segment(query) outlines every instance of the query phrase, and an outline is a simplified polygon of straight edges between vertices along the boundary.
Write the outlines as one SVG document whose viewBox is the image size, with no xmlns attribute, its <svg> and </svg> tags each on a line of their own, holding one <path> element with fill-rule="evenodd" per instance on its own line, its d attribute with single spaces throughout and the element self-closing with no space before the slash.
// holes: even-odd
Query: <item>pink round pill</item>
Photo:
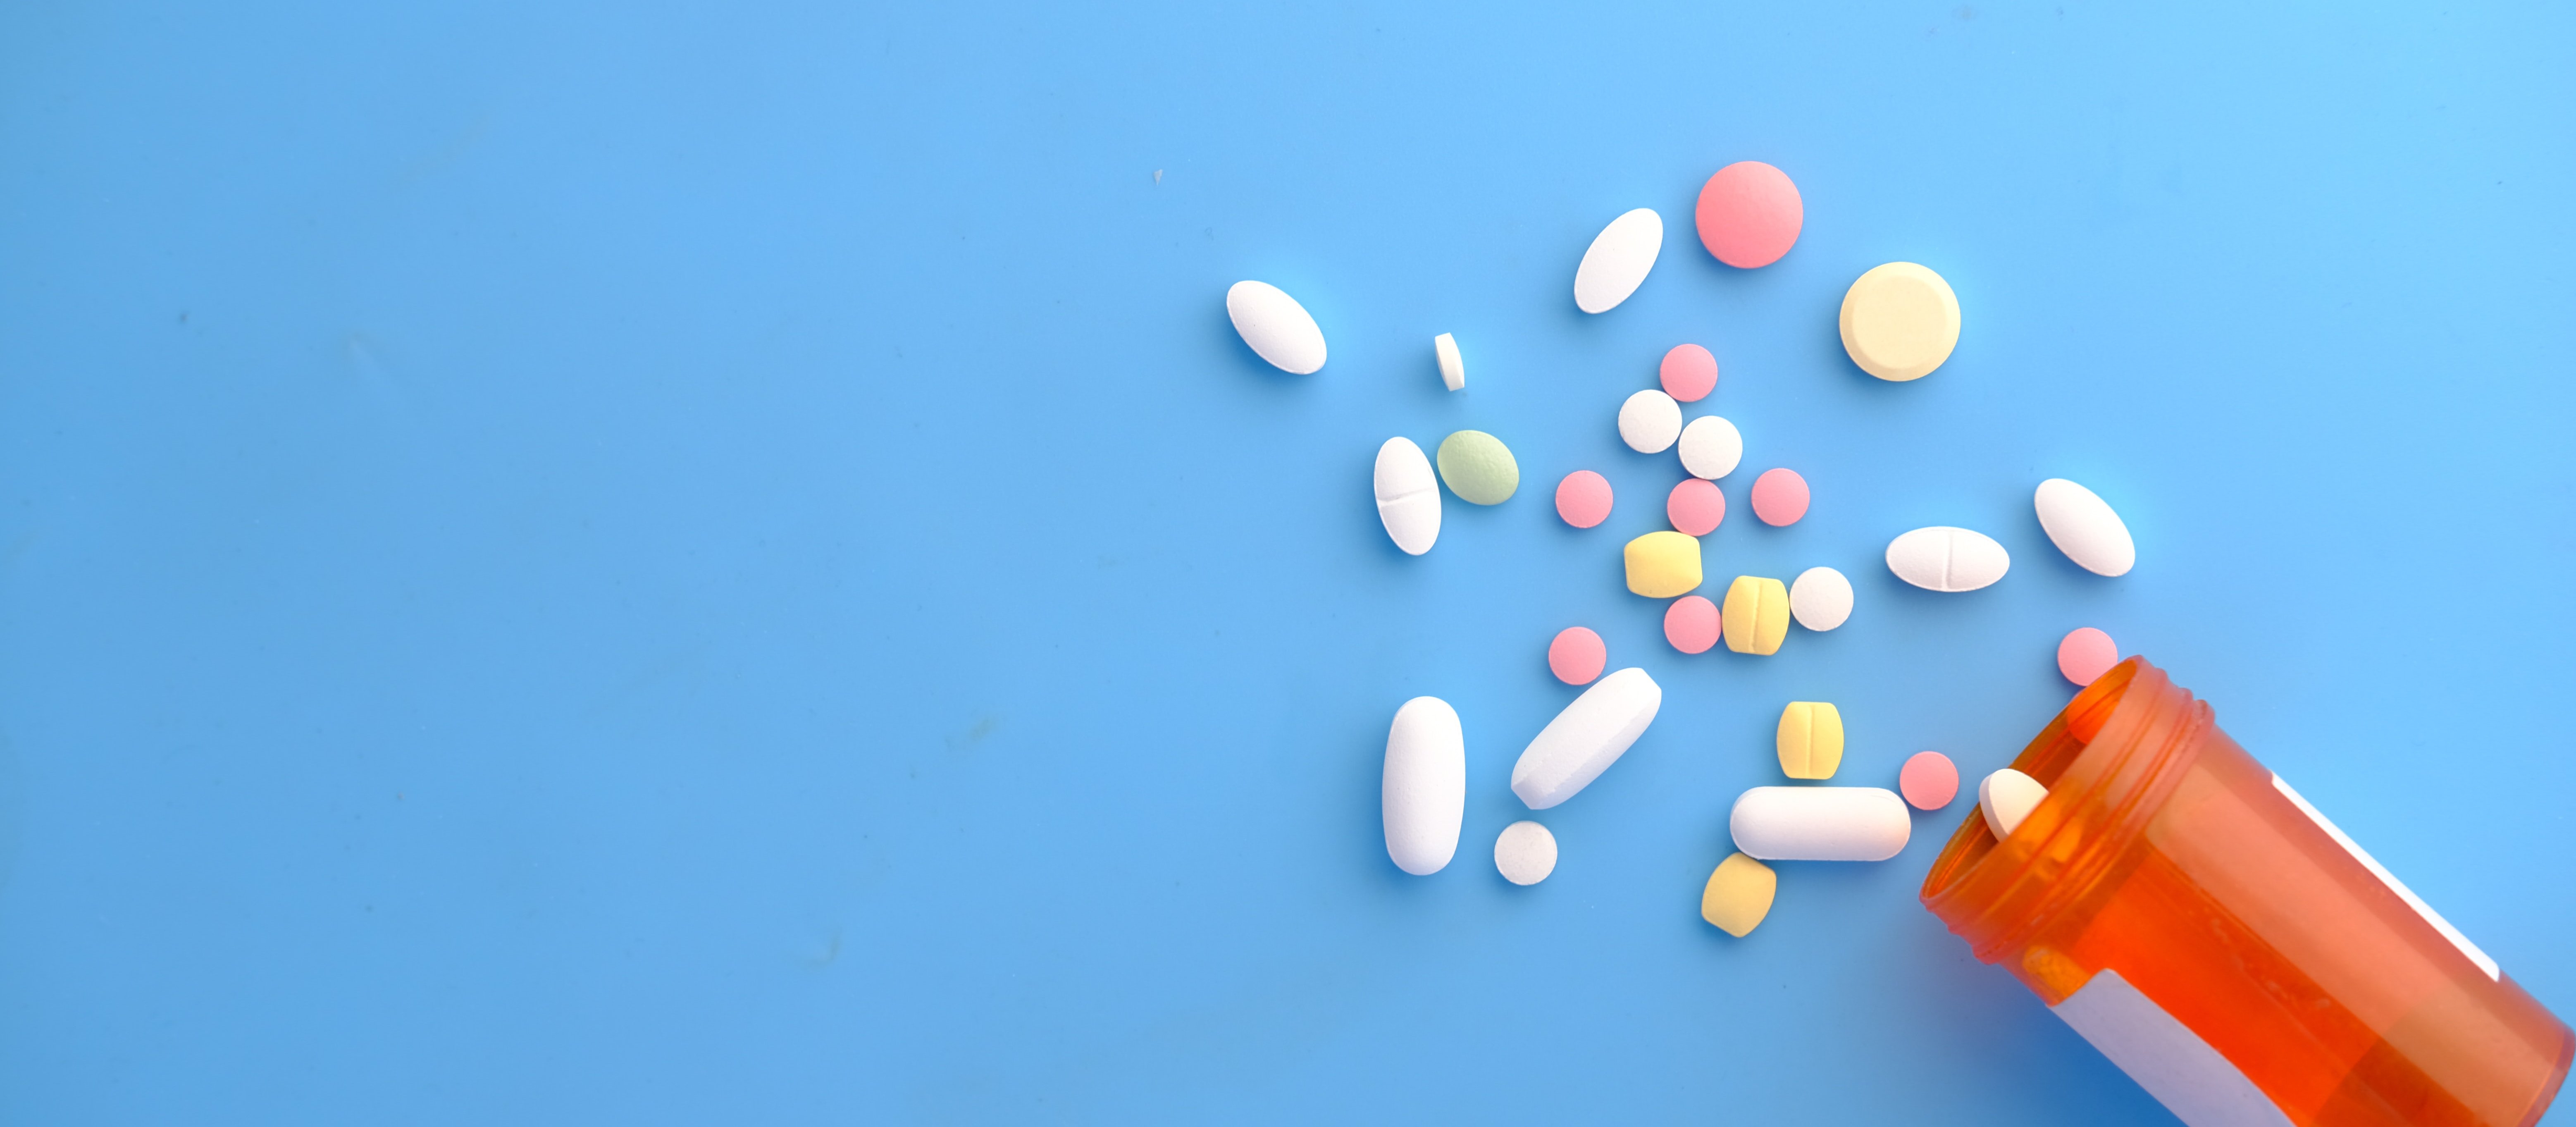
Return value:
<svg viewBox="0 0 2576 1127">
<path fill-rule="evenodd" d="M 1702 243 L 1710 253 L 1724 263 L 1741 268 L 1758 268 L 1776 261 L 1793 247 L 1803 223 L 1803 201 L 1791 180 L 1781 170 L 1759 161 L 1742 161 L 1721 168 L 1704 185 L 1696 204 L 1696 226 Z"/>
<path fill-rule="evenodd" d="M 1810 501 L 1809 488 L 1801 476 L 1787 468 L 1775 468 L 1760 475 L 1750 490 L 1750 503 L 1757 518 L 1772 526 L 1785 526 L 1800 520 L 1807 512 Z"/>
<path fill-rule="evenodd" d="M 1548 662 L 1551 672 L 1563 682 L 1573 685 L 1585 685 L 1598 678 L 1606 662 L 1606 648 L 1601 638 L 1592 630 L 1578 626 L 1564 629 L 1555 636 L 1548 649 Z"/>
<path fill-rule="evenodd" d="M 1721 631 L 1720 609 L 1710 600 L 1699 595 L 1688 595 L 1675 600 L 1669 605 L 1664 620 L 1664 629 L 1668 642 L 1685 654 L 1703 653 L 1712 648 L 1719 639 Z"/>
<path fill-rule="evenodd" d="M 1612 511 L 1613 495 L 1611 486 L 1602 475 L 1590 470 L 1579 470 L 1567 475 L 1556 489 L 1555 502 L 1558 513 L 1569 525 L 1578 528 L 1591 528 L 1603 522 Z"/>
<path fill-rule="evenodd" d="M 2087 686 L 2119 662 L 2118 647 L 2108 634 L 2096 628 L 2084 627 L 2072 631 L 2064 637 L 2057 650 L 2057 662 L 2062 675 L 2078 686 Z"/>
<path fill-rule="evenodd" d="M 1927 750 L 1912 755 L 1902 767 L 1900 775 L 1900 791 L 1908 803 L 1922 810 L 1938 810 L 1949 804 L 1957 794 L 1959 779 L 1954 763 L 1941 753 Z"/>
<path fill-rule="evenodd" d="M 1723 494 L 1716 483 L 1693 477 L 1678 483 L 1668 495 L 1667 517 L 1675 529 L 1693 537 L 1708 535 L 1721 525 L 1727 507 Z"/>
<path fill-rule="evenodd" d="M 1678 402 L 1695 402 L 1705 397 L 1713 391 L 1719 376 L 1718 364 L 1712 354 L 1701 345 L 1685 343 L 1674 347 L 1666 353 L 1660 364 L 1659 377 L 1663 390 Z"/>
</svg>

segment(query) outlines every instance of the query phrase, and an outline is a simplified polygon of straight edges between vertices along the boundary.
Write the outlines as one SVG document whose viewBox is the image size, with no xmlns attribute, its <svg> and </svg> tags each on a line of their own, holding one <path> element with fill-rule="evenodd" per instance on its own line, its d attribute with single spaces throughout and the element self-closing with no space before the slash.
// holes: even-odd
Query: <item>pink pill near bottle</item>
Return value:
<svg viewBox="0 0 2576 1127">
<path fill-rule="evenodd" d="M 1705 183 L 1697 201 L 1695 217 L 1698 234 L 1705 248 L 1720 261 L 1739 268 L 1757 268 L 1776 262 L 1792 248 L 1803 226 L 1803 203 L 1794 183 L 1781 170 L 1760 161 L 1741 161 L 1722 168 Z"/>
<path fill-rule="evenodd" d="M 1710 599 L 1696 595 L 1689 595 L 1675 600 L 1668 606 L 1664 621 L 1664 629 L 1667 641 L 1683 654 L 1696 654 L 1706 652 L 1716 644 L 1721 634 L 1720 610 Z"/>
<path fill-rule="evenodd" d="M 1611 486 L 1603 476 L 1591 470 L 1579 470 L 1565 476 L 1556 490 L 1555 503 L 1559 516 L 1574 528 L 1592 528 L 1603 522 L 1613 509 L 1613 494 Z"/>
<path fill-rule="evenodd" d="M 1909 758 L 1901 768 L 1899 791 L 1910 805 L 1923 810 L 1938 810 L 1948 805 L 1957 794 L 1959 779 L 1955 765 L 1942 753 L 1927 750 L 1919 752 Z"/>
<path fill-rule="evenodd" d="M 1674 347 L 1665 354 L 1659 367 L 1659 378 L 1664 391 L 1678 402 L 1694 402 L 1704 398 L 1713 391 L 1719 377 L 1719 369 L 1713 354 L 1700 345 L 1686 343 Z"/>
<path fill-rule="evenodd" d="M 2057 661 L 2061 674 L 2076 685 L 2087 686 L 2119 662 L 2117 645 L 2106 632 L 2092 627 L 2083 627 L 2072 631 L 2063 638 L 2057 650 Z"/>
<path fill-rule="evenodd" d="M 1606 647 L 1599 635 L 1588 628 L 1578 626 L 1565 628 L 1557 634 L 1549 646 L 1547 658 L 1550 670 L 1560 680 L 1571 685 L 1586 685 L 1598 678 L 1606 663 Z"/>
<path fill-rule="evenodd" d="M 1767 524 L 1777 527 L 1795 523 L 1806 514 L 1810 501 L 1809 488 L 1801 476 L 1787 468 L 1776 468 L 1759 475 L 1750 492 L 1750 503 L 1756 516 Z"/>
<path fill-rule="evenodd" d="M 1725 496 L 1715 483 L 1694 477 L 1678 483 L 1668 495 L 1667 516 L 1674 529 L 1694 537 L 1705 536 L 1722 524 L 1726 509 Z"/>
</svg>

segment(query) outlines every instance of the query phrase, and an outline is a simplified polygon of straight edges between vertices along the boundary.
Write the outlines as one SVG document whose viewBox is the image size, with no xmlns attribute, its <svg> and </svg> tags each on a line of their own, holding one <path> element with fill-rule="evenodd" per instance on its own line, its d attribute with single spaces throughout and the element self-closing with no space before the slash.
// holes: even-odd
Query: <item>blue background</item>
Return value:
<svg viewBox="0 0 2576 1127">
<path fill-rule="evenodd" d="M 1738 942 L 1695 914 L 1735 794 L 1775 778 L 1768 733 L 1784 700 L 1836 700 L 1852 734 L 1843 780 L 1883 786 L 1913 750 L 1944 749 L 1972 776 L 2005 761 L 2069 694 L 2051 658 L 2066 629 L 2097 624 L 2215 703 L 2223 723 L 2560 1012 L 2576 1013 L 2570 754 L 2570 207 L 2576 97 L 2568 8 L 1942 3 L 1628 8 L 675 4 L 7 4 L 0 21 L 0 1118 L 23 1123 L 1394 1122 L 2165 1123 L 2165 1112 L 1918 906 L 1918 880 L 1965 806 L 1917 818 L 1914 844 L 1886 865 L 1787 865 L 1770 921 Z M 1835 565 L 1859 588 L 1852 623 L 1764 658 L 1674 653 L 1617 564 L 1679 470 L 1617 443 L 1613 413 L 1681 340 L 1710 346 L 1749 451 L 1709 565 L 1718 578 Z M 1600 783 L 1540 818 L 1564 848 L 1552 880 L 1514 889 L 1489 864 L 1518 750 L 1573 693 L 1544 669 L 1548 637 L 1579 622 L 1666 686 L 1663 717 Z M 1458 861 L 1429 879 L 1395 871 L 1379 836 L 1378 761 L 1395 706 L 1427 692 L 1464 716 L 1471 794 Z M 1427 558 L 1396 553 L 1367 499 L 1374 448 L 1465 427 L 1499 434 L 1520 458 L 1521 494 L 1491 510 L 1454 502 Z M 1966 310 L 1957 354 L 1918 384 L 1868 380 L 1839 353 L 1835 305 L 1866 267 L 1905 258 L 1942 271 Z M 1805 194 L 1805 235 L 1779 265 L 1740 273 L 1699 250 L 1689 220 L 1700 180 L 1738 158 L 1778 164 Z M 2142 562 L 2116 582 L 2080 573 L 2045 544 L 2028 499 L 2047 475 L 2088 483 L 2127 517 Z M 1987 529 L 2014 553 L 2007 580 L 1963 597 L 1903 588 L 1876 561 L 1895 532 L 1937 522 Z M 1332 360 L 1303 379 L 1268 370 L 1230 332 L 1220 295 L 1247 276 L 1283 285 L 1322 323 Z M 1636 298 L 1600 318 L 1573 309 L 1571 272 L 1595 231 L 1636 205 L 1667 218 L 1664 257 Z M 1743 489 L 1774 464 L 1813 483 L 1813 514 L 1784 531 L 1750 521 Z M 1554 481 L 1587 466 L 1613 480 L 1620 508 L 1589 533 L 1553 517 Z M 1446 330 L 1467 354 L 1469 390 L 1442 391 L 1428 344 Z"/>
</svg>

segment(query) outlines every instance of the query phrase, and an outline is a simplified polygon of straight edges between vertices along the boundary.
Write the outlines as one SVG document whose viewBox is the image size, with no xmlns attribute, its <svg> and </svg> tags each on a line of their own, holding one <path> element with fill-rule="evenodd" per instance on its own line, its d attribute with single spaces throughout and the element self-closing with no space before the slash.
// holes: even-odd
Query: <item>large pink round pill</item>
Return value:
<svg viewBox="0 0 2576 1127">
<path fill-rule="evenodd" d="M 2117 646 L 2111 637 L 2098 628 L 2084 627 L 2072 631 L 2064 637 L 2057 650 L 2057 660 L 2061 673 L 2070 681 L 2080 686 L 2088 685 L 2117 664 L 2119 659 Z"/>
<path fill-rule="evenodd" d="M 1601 638 L 1592 630 L 1580 626 L 1565 628 L 1557 634 L 1549 646 L 1548 663 L 1552 673 L 1567 684 L 1584 685 L 1598 678 L 1606 662 L 1606 648 Z"/>
<path fill-rule="evenodd" d="M 1721 634 L 1720 610 L 1710 599 L 1696 595 L 1689 595 L 1677 599 L 1669 605 L 1664 620 L 1664 630 L 1668 641 L 1678 650 L 1687 654 L 1704 653 L 1715 645 Z"/>
<path fill-rule="evenodd" d="M 1949 804 L 1957 794 L 1959 780 L 1958 773 L 1952 761 L 1939 752 L 1926 750 L 1915 754 L 1906 761 L 1900 772 L 1900 790 L 1907 802 L 1922 810 L 1937 810 Z"/>
<path fill-rule="evenodd" d="M 1803 226 L 1803 203 L 1792 181 L 1776 167 L 1758 161 L 1743 161 L 1723 167 L 1706 182 L 1696 204 L 1696 225 L 1702 243 L 1710 253 L 1724 263 L 1741 268 L 1758 268 L 1776 261 L 1792 248 Z"/>
<path fill-rule="evenodd" d="M 1701 345 L 1685 343 L 1671 348 L 1660 363 L 1659 376 L 1662 387 L 1671 398 L 1681 402 L 1695 402 L 1705 397 L 1713 391 L 1719 376 L 1718 364 L 1712 354 Z"/>
<path fill-rule="evenodd" d="M 1668 496 L 1667 517 L 1675 529 L 1693 537 L 1708 535 L 1721 525 L 1726 509 L 1726 502 L 1722 492 L 1715 483 L 1694 477 L 1686 479 L 1675 486 Z"/>
<path fill-rule="evenodd" d="M 1785 526 L 1800 520 L 1807 512 L 1810 501 L 1809 488 L 1801 476 L 1787 468 L 1776 468 L 1760 474 L 1750 491 L 1750 503 L 1756 516 L 1771 526 Z"/>
<path fill-rule="evenodd" d="M 1591 528 L 1603 522 L 1613 509 L 1613 489 L 1603 476 L 1594 471 L 1579 470 L 1567 475 L 1556 489 L 1555 502 L 1558 513 L 1569 525 L 1578 528 Z"/>
</svg>

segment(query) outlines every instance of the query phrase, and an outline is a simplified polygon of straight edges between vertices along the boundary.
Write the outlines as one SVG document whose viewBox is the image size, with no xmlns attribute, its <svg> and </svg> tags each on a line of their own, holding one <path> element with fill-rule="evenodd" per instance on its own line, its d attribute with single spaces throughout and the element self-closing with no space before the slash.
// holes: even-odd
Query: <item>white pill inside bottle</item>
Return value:
<svg viewBox="0 0 2576 1127">
<path fill-rule="evenodd" d="M 1729 817 L 1730 831 L 1738 851 L 1760 860 L 1833 861 L 1883 861 L 1902 851 L 1910 836 L 1911 820 L 1904 800 L 1891 790 L 1864 787 L 1773 786 L 1752 788 L 1739 797 Z"/>
</svg>

